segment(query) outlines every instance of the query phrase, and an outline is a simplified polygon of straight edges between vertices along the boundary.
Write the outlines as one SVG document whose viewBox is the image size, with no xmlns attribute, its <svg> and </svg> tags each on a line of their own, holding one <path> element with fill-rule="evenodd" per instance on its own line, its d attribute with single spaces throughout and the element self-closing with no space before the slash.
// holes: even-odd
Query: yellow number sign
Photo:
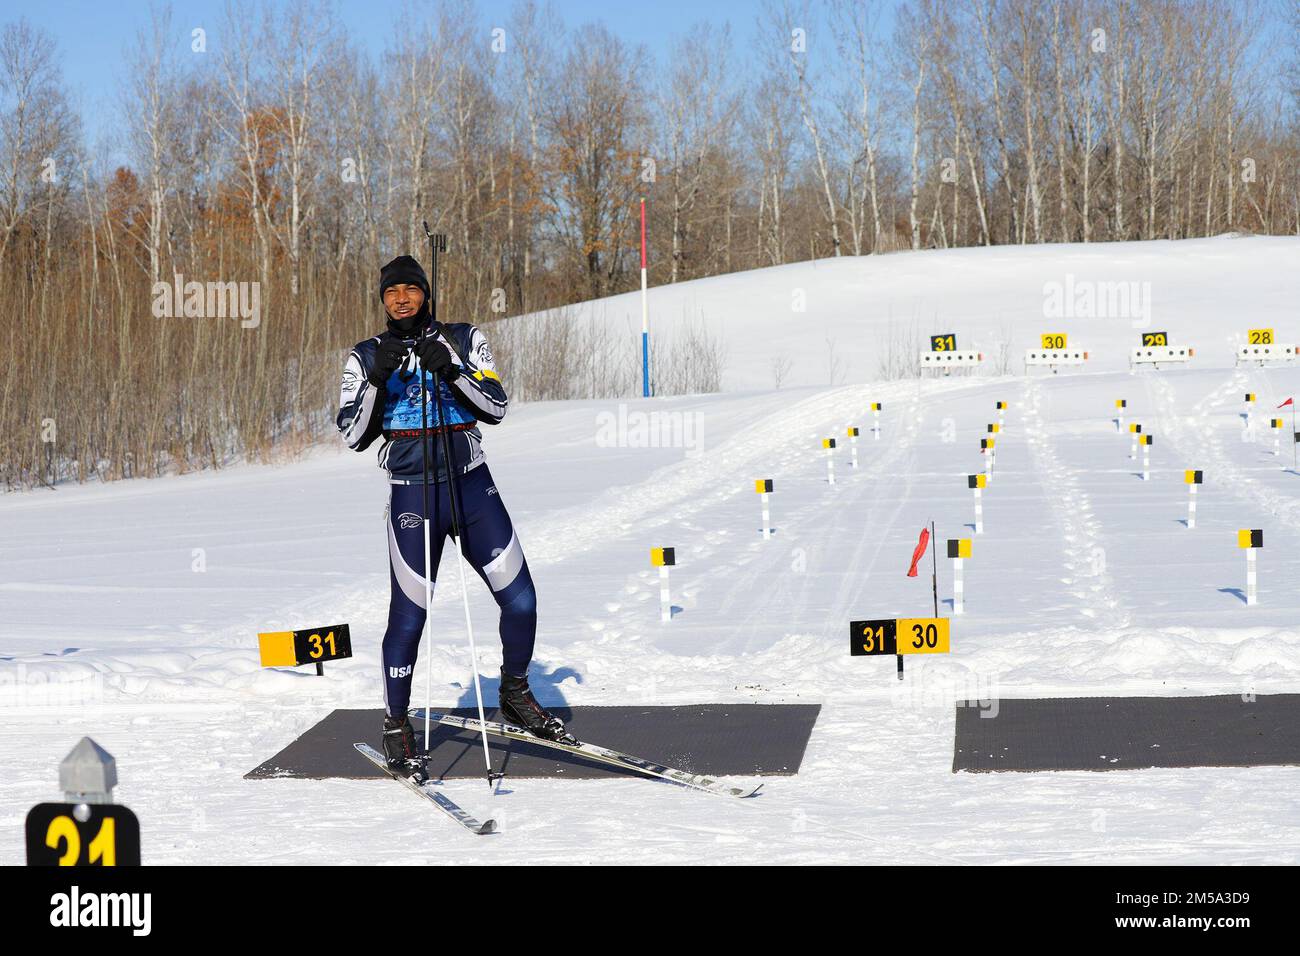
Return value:
<svg viewBox="0 0 1300 956">
<path fill-rule="evenodd" d="M 898 654 L 930 654 L 950 652 L 950 623 L 948 619 L 940 618 L 924 618 L 914 619 L 904 618 L 897 621 L 898 628 L 896 641 Z"/>
</svg>

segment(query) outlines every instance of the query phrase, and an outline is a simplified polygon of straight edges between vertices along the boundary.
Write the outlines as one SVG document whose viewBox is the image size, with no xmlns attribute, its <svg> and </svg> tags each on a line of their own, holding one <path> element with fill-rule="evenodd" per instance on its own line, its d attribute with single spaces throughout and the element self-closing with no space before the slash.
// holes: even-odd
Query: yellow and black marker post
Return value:
<svg viewBox="0 0 1300 956">
<path fill-rule="evenodd" d="M 964 614 L 964 592 L 963 569 L 964 560 L 972 557 L 972 544 L 971 539 L 947 539 L 947 555 L 953 562 L 953 589 L 954 599 L 953 612 L 954 616 Z"/>
<path fill-rule="evenodd" d="M 1257 605 L 1257 551 L 1263 547 L 1263 529 L 1240 529 L 1237 534 L 1238 547 L 1246 550 L 1247 563 L 1246 600 L 1247 605 Z"/>
<path fill-rule="evenodd" d="M 971 474 L 967 476 L 968 486 L 973 491 L 975 520 L 974 527 L 976 534 L 983 534 L 983 521 L 982 490 L 987 486 L 987 476 L 980 474 Z"/>
<path fill-rule="evenodd" d="M 1142 426 L 1138 423 L 1130 423 L 1129 428 L 1132 438 L 1129 458 L 1134 461 L 1137 456 L 1137 447 L 1139 443 L 1139 437 L 1142 432 Z"/>
<path fill-rule="evenodd" d="M 668 568 L 675 565 L 675 549 L 671 547 L 651 548 L 651 565 L 659 568 L 661 607 L 661 622 L 670 622 L 672 617 L 669 587 L 669 575 Z"/>
<path fill-rule="evenodd" d="M 774 490 L 774 479 L 757 479 L 755 483 L 755 491 L 760 495 L 762 518 L 762 532 L 764 540 L 770 539 L 772 535 L 769 504 L 769 496 Z"/>
<path fill-rule="evenodd" d="M 834 485 L 835 481 L 833 463 L 833 452 L 836 447 L 836 438 L 825 438 L 822 442 L 822 446 L 825 450 L 826 454 L 827 472 L 827 480 L 829 485 Z"/>
<path fill-rule="evenodd" d="M 858 427 L 854 426 L 848 426 L 846 434 L 850 441 L 851 455 L 851 466 L 854 470 L 858 468 L 858 462 L 857 441 L 859 433 Z"/>
<path fill-rule="evenodd" d="M 880 415 L 882 408 L 882 403 L 878 402 L 873 402 L 870 407 L 873 414 L 873 430 L 875 440 L 879 440 L 881 436 Z"/>
<path fill-rule="evenodd" d="M 995 456 L 996 438 L 985 438 L 980 440 L 981 453 L 985 455 L 985 474 L 986 480 L 991 481 Z"/>
<path fill-rule="evenodd" d="M 1189 489 L 1187 526 L 1189 530 L 1195 527 L 1196 508 L 1197 498 L 1196 500 L 1198 486 L 1203 483 L 1203 472 L 1199 470 L 1185 470 L 1185 481 Z"/>
<path fill-rule="evenodd" d="M 1273 431 L 1274 437 L 1274 453 L 1275 457 L 1280 457 L 1280 439 L 1284 425 L 1283 419 L 1279 418 L 1270 418 L 1270 426 Z"/>
<path fill-rule="evenodd" d="M 1124 425 L 1124 417 L 1127 406 L 1127 399 L 1115 399 L 1116 417 L 1116 427 L 1118 432 L 1122 432 Z"/>
</svg>

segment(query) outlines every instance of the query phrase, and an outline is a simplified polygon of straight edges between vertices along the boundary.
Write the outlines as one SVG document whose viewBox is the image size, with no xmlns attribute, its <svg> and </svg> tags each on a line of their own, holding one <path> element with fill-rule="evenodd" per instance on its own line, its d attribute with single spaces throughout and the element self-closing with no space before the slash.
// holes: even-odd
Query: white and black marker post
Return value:
<svg viewBox="0 0 1300 956">
<path fill-rule="evenodd" d="M 827 479 L 829 485 L 835 485 L 834 469 L 833 452 L 836 447 L 836 439 L 832 438 L 825 438 L 822 444 L 826 452 L 827 474 Z"/>
<path fill-rule="evenodd" d="M 441 398 L 441 379 L 435 379 L 433 391 L 436 410 L 436 423 L 440 430 L 449 501 L 451 533 L 456 543 L 457 564 L 469 644 L 476 700 L 482 732 L 481 736 L 488 785 L 492 788 L 494 779 L 504 776 L 493 772 L 487 736 L 478 661 L 469 603 L 463 549 L 463 536 L 458 517 L 458 480 Z M 427 416 L 428 400 L 426 377 L 417 359 L 413 359 L 415 371 L 420 375 L 423 430 L 421 438 L 424 467 L 423 483 L 425 584 L 426 588 L 425 620 L 426 684 L 425 743 L 426 755 L 430 747 L 430 725 L 432 674 L 431 600 L 432 586 L 430 513 L 428 504 L 429 482 L 429 441 Z M 433 328 L 437 329 L 438 254 L 447 250 L 446 235 L 431 233 L 426 220 L 422 225 L 430 242 L 430 312 Z"/>
<path fill-rule="evenodd" d="M 761 499 L 762 534 L 765 541 L 772 537 L 769 502 L 769 496 L 774 490 L 774 479 L 758 479 L 755 483 L 755 489 Z"/>
<path fill-rule="evenodd" d="M 972 474 L 967 476 L 968 486 L 973 490 L 975 523 L 974 522 L 975 534 L 983 534 L 983 520 L 982 489 L 986 487 L 987 480 L 985 475 Z"/>
<path fill-rule="evenodd" d="M 849 426 L 847 429 L 847 435 L 850 441 L 851 455 L 851 467 L 857 470 L 858 464 L 857 440 L 859 433 L 859 429 L 855 426 Z"/>
<path fill-rule="evenodd" d="M 875 440 L 879 440 L 881 436 L 880 415 L 882 406 L 880 402 L 874 402 L 870 404 L 873 415 L 873 430 Z"/>
<path fill-rule="evenodd" d="M 675 566 L 675 549 L 671 547 L 651 548 L 652 565 L 659 568 L 661 608 L 661 622 L 671 622 L 671 610 L 672 610 L 669 587 L 669 567 Z"/>
<path fill-rule="evenodd" d="M 970 539 L 947 539 L 947 553 L 953 564 L 953 593 L 954 597 L 953 614 L 960 615 L 964 613 L 964 591 L 963 568 L 964 560 L 972 556 L 972 543 Z"/>
<path fill-rule="evenodd" d="M 1140 436 L 1143 449 L 1142 481 L 1150 481 L 1150 447 L 1153 442 L 1153 436 L 1149 434 L 1144 434 Z"/>
<path fill-rule="evenodd" d="M 1238 546 L 1246 550 L 1247 554 L 1246 575 L 1246 605 L 1257 605 L 1257 551 L 1263 547 L 1263 534 L 1262 529 L 1240 529 L 1238 533 Z"/>
<path fill-rule="evenodd" d="M 1203 472 L 1199 470 L 1185 470 L 1185 480 L 1189 489 L 1187 526 L 1189 530 L 1195 527 L 1197 500 L 1197 490 L 1199 485 L 1203 483 Z"/>
</svg>

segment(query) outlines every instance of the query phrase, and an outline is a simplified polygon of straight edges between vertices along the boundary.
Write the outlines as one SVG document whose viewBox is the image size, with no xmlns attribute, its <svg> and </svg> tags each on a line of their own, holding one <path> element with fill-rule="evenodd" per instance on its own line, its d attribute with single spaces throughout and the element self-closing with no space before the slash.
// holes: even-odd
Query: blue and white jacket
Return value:
<svg viewBox="0 0 1300 956">
<path fill-rule="evenodd" d="M 442 324 L 438 339 L 447 346 L 458 372 L 450 386 L 441 376 L 436 378 L 418 368 L 412 352 L 403 366 L 391 375 L 383 389 L 376 389 L 368 380 L 378 346 L 384 339 L 397 337 L 389 330 L 357 344 L 349 354 L 343 372 L 337 426 L 348 446 L 362 452 L 380 437 L 384 438 L 377 457 L 393 484 L 419 483 L 423 476 L 423 461 L 419 431 L 422 426 L 421 375 L 428 390 L 427 426 L 431 429 L 441 425 L 432 389 L 438 388 L 446 424 L 451 427 L 450 439 L 453 459 L 460 475 L 466 473 L 484 462 L 478 423 L 497 424 L 505 417 L 509 400 L 497 372 L 492 353 L 483 333 L 470 323 Z M 440 481 L 446 478 L 441 434 L 430 436 L 430 474 Z"/>
</svg>

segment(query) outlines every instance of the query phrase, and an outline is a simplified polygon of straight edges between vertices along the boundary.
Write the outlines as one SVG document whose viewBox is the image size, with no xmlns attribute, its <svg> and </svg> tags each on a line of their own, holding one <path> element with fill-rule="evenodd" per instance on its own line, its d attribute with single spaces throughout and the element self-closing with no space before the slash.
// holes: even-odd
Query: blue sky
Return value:
<svg viewBox="0 0 1300 956">
<path fill-rule="evenodd" d="M 119 108 L 124 77 L 123 54 L 150 19 L 149 3 L 138 0 L 44 0 L 40 3 L 6 4 L 0 17 L 6 23 L 21 17 L 55 37 L 65 83 L 85 123 L 88 141 L 94 144 L 101 134 L 111 133 Z M 612 0 L 555 0 L 554 5 L 568 29 L 598 19 L 624 40 L 643 43 L 655 58 L 665 54 L 674 38 L 704 21 L 715 25 L 731 22 L 734 43 L 751 36 L 760 5 L 756 0 L 655 0 L 646 3 Z M 349 36 L 376 56 L 403 16 L 403 0 L 335 0 L 335 8 Z M 209 52 L 215 52 L 221 41 L 219 29 L 224 17 L 224 0 L 179 0 L 171 5 L 179 52 L 188 51 L 189 30 L 198 25 L 207 29 Z M 486 20 L 504 23 L 514 4 L 513 0 L 476 0 Z"/>
</svg>

